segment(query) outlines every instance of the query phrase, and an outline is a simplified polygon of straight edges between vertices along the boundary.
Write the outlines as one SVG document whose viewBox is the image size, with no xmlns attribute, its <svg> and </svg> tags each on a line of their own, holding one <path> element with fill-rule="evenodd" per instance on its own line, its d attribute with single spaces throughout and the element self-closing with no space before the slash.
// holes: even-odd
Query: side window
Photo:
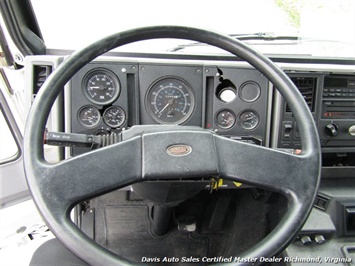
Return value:
<svg viewBox="0 0 355 266">
<path fill-rule="evenodd" d="M 0 164 L 2 164 L 6 162 L 8 162 L 17 158 L 19 154 L 19 149 L 17 144 L 14 138 L 14 136 L 6 120 L 2 109 L 0 105 Z"/>
</svg>

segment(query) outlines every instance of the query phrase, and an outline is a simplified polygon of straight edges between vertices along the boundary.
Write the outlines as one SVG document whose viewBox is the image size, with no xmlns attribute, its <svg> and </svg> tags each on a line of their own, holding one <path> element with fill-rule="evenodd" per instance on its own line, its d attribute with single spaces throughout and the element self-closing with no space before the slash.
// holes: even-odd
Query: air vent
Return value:
<svg viewBox="0 0 355 266">
<path fill-rule="evenodd" d="M 291 79 L 297 88 L 298 88 L 307 104 L 311 112 L 314 112 L 315 95 L 316 85 L 316 78 L 308 77 L 292 77 Z M 291 112 L 291 111 L 288 105 L 286 103 L 286 112 Z"/>
<path fill-rule="evenodd" d="M 44 66 L 36 65 L 35 64 L 33 74 L 34 72 L 33 85 L 33 92 L 32 101 L 35 99 L 36 95 L 43 84 L 51 73 L 52 71 L 52 66 Z"/>
</svg>

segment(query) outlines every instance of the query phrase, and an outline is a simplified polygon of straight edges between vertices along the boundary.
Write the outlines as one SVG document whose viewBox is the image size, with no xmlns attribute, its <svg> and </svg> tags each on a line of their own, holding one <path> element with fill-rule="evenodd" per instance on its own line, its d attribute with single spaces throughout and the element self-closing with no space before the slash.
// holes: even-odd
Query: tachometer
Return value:
<svg viewBox="0 0 355 266">
<path fill-rule="evenodd" d="M 95 69 L 87 74 L 84 79 L 82 87 L 84 95 L 93 103 L 101 105 L 106 105 L 111 103 L 115 101 L 119 95 L 120 91 L 120 84 L 118 79 L 115 74 L 110 71 L 106 69 Z"/>
<path fill-rule="evenodd" d="M 158 122 L 162 124 L 180 124 L 184 122 L 191 116 L 194 109 L 194 95 L 191 86 L 185 81 L 179 78 L 175 77 L 165 77 L 156 81 L 152 84 L 148 90 L 146 97 L 146 108 L 151 117 Z"/>
</svg>

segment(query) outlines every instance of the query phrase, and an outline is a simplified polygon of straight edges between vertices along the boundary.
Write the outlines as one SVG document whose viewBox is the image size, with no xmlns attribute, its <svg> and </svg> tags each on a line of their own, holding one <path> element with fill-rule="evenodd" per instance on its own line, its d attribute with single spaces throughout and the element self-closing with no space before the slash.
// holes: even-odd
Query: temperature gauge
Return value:
<svg viewBox="0 0 355 266">
<path fill-rule="evenodd" d="M 109 126 L 113 128 L 115 128 L 119 127 L 124 124 L 125 118 L 125 113 L 122 108 L 121 108 L 117 106 L 112 106 L 107 109 L 106 110 L 103 115 L 104 122 Z"/>
<path fill-rule="evenodd" d="M 216 116 L 216 122 L 219 127 L 223 129 L 229 129 L 234 126 L 236 119 L 235 115 L 232 111 L 225 109 L 220 111 L 219 111 L 217 115 Z"/>
<path fill-rule="evenodd" d="M 246 130 L 252 130 L 256 128 L 258 126 L 259 122 L 259 118 L 258 114 L 254 111 L 250 110 L 245 110 L 247 111 L 243 111 L 239 116 L 239 119 L 241 127 Z"/>
<path fill-rule="evenodd" d="M 78 119 L 81 124 L 87 127 L 93 127 L 97 126 L 100 122 L 101 120 L 101 116 L 99 111 L 96 107 L 90 106 L 85 106 L 81 108 L 78 113 Z"/>
</svg>

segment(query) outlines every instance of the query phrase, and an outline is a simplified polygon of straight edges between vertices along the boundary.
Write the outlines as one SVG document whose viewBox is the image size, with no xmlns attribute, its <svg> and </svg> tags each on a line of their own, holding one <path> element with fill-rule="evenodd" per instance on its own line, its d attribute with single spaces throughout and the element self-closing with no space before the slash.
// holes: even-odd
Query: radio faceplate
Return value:
<svg viewBox="0 0 355 266">
<path fill-rule="evenodd" d="M 331 151 L 341 152 L 345 149 L 354 149 L 355 145 L 355 75 L 315 75 L 307 74 L 295 75 L 290 74 L 290 78 L 298 88 L 296 81 L 304 79 L 315 80 L 313 87 L 312 99 L 307 99 L 311 90 L 309 87 L 308 93 L 303 87 L 299 88 L 307 102 L 314 102 L 314 106 L 311 110 L 318 128 L 319 136 L 321 143 L 322 149 L 328 149 Z M 296 122 L 292 114 L 288 109 L 286 103 L 282 102 L 283 110 L 279 127 L 278 147 L 283 148 L 288 148 L 299 149 L 303 147 L 299 136 Z"/>
<path fill-rule="evenodd" d="M 334 147 L 355 146 L 355 76 L 326 76 L 324 79 L 324 84 L 322 96 L 321 116 L 319 123 L 319 128 L 321 143 L 323 147 Z"/>
</svg>

